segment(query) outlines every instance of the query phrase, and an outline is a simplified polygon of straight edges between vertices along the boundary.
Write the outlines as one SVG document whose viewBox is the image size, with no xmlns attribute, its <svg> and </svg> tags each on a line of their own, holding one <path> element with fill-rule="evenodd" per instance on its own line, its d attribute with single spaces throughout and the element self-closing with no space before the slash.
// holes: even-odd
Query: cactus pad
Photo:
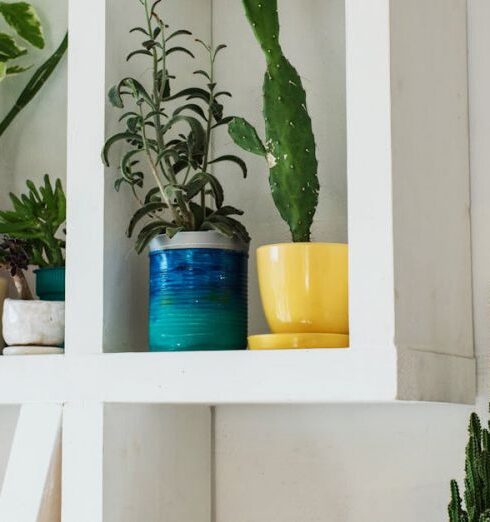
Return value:
<svg viewBox="0 0 490 522">
<path fill-rule="evenodd" d="M 266 156 L 269 165 L 272 196 L 281 216 L 288 223 L 294 242 L 306 242 L 310 240 L 310 230 L 318 202 L 319 185 L 317 175 L 318 162 L 316 156 L 316 149 L 311 120 L 307 110 L 306 95 L 299 74 L 283 53 L 279 41 L 279 22 L 277 6 L 277 0 L 243 0 L 246 13 L 256 36 L 266 57 L 267 67 L 263 86 L 264 102 L 263 110 L 266 130 L 266 142 L 262 145 L 253 127 L 243 120 L 235 121 L 229 127 L 230 134 L 236 143 L 246 150 Z"/>
</svg>

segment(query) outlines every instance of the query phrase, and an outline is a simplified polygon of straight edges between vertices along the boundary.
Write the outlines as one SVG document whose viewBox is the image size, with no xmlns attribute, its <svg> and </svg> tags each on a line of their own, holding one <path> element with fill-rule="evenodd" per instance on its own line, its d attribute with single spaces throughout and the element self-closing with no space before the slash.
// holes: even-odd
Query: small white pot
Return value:
<svg viewBox="0 0 490 522">
<path fill-rule="evenodd" d="M 61 346 L 64 342 L 65 302 L 34 301 L 6 299 L 4 303 L 3 318 L 3 336 L 7 345 L 12 346 L 23 346 L 27 345 L 48 346 Z"/>
</svg>

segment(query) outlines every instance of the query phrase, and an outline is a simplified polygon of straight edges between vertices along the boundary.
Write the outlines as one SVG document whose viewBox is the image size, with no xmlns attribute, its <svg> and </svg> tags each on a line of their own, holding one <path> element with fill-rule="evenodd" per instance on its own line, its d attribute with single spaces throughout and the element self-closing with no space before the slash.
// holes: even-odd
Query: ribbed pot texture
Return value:
<svg viewBox="0 0 490 522">
<path fill-rule="evenodd" d="M 214 233 L 202 232 L 189 235 L 187 241 L 185 235 L 179 234 L 174 241 L 157 242 L 152 245 L 150 255 L 150 286 L 149 341 L 151 351 L 181 351 L 228 350 L 247 349 L 247 304 L 248 254 L 247 249 L 231 241 L 223 247 L 223 236 L 217 237 L 216 248 L 213 248 Z"/>
</svg>

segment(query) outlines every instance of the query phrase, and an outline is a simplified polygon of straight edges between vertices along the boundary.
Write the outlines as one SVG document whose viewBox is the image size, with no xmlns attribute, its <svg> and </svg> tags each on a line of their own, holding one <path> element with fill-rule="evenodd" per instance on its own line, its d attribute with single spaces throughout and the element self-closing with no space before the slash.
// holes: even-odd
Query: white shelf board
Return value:
<svg viewBox="0 0 490 522">
<path fill-rule="evenodd" d="M 224 352 L 136 353 L 77 356 L 33 356 L 0 358 L 0 404 L 39 402 L 65 402 L 74 401 L 134 403 L 200 404 L 309 404 L 363 402 L 389 402 L 397 400 L 411 400 L 465 403 L 473 403 L 475 394 L 474 385 L 475 359 L 408 350 L 384 349 L 366 350 L 352 348 L 343 349 L 252 352 L 246 351 Z"/>
</svg>

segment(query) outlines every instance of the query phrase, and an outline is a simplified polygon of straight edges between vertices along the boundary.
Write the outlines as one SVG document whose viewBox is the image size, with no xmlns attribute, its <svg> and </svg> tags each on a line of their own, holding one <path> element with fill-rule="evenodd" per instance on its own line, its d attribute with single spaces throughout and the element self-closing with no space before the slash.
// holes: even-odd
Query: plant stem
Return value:
<svg viewBox="0 0 490 522">
<path fill-rule="evenodd" d="M 212 108 L 215 99 L 214 96 L 214 90 L 213 86 L 214 80 L 214 65 L 213 52 L 212 48 L 209 49 L 210 63 L 210 96 L 208 110 L 208 118 L 207 122 L 206 133 L 205 154 L 203 164 L 203 172 L 207 172 L 208 165 L 209 161 L 209 156 L 211 141 L 212 123 L 212 119 L 213 115 Z M 203 211 L 204 221 L 206 218 L 206 200 L 205 187 L 201 192 L 201 204 Z"/>
</svg>

